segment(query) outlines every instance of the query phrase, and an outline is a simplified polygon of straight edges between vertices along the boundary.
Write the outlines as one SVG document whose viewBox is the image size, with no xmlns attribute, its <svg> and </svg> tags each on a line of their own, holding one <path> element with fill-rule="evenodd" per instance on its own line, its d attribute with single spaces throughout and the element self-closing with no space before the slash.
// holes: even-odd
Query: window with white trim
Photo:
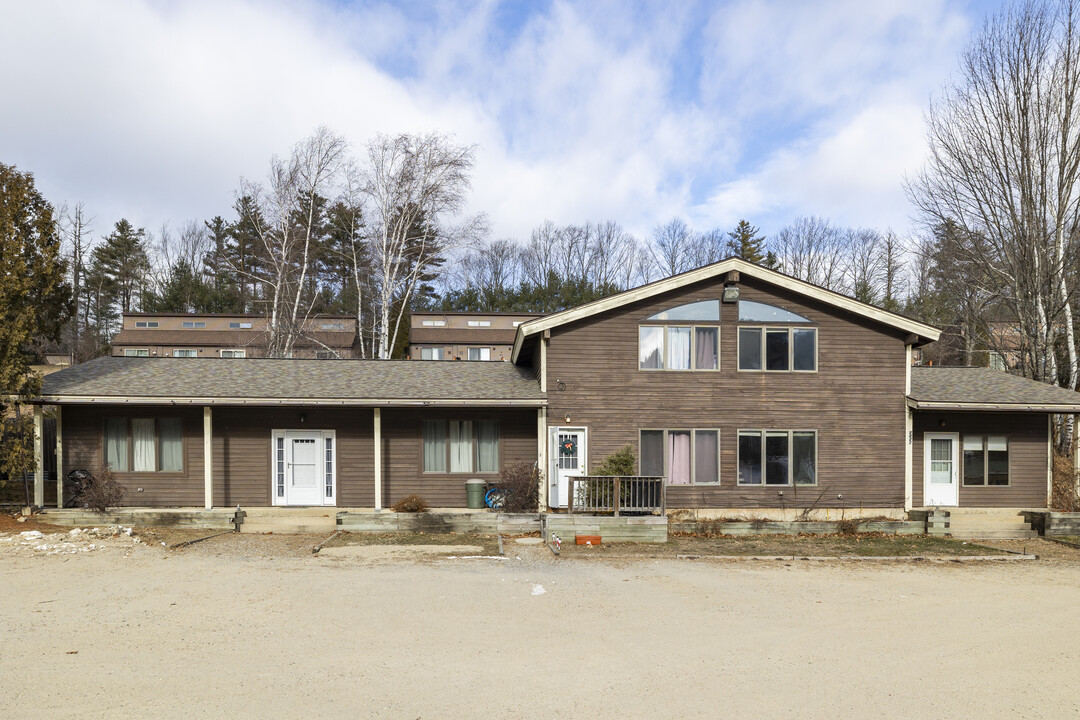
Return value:
<svg viewBox="0 0 1080 720">
<path fill-rule="evenodd" d="M 497 420 L 423 420 L 422 425 L 422 451 L 423 473 L 463 473 L 494 474 L 499 472 L 499 428 Z"/>
<path fill-rule="evenodd" d="M 429 319 L 425 319 L 420 322 L 423 327 L 443 327 L 447 324 L 445 320 Z"/>
<path fill-rule="evenodd" d="M 467 323 L 469 327 L 490 327 L 492 321 L 486 320 L 468 320 Z"/>
<path fill-rule="evenodd" d="M 738 329 L 738 370 L 743 371 L 788 372 L 815 372 L 817 368 L 817 328 L 803 328 L 760 326 L 746 327 L 741 325 Z"/>
<path fill-rule="evenodd" d="M 122 473 L 128 472 L 178 473 L 183 471 L 183 439 L 182 422 L 180 418 L 144 417 L 107 417 L 104 423 L 102 460 L 115 472 Z"/>
<path fill-rule="evenodd" d="M 443 357 L 443 348 L 421 348 L 421 360 L 441 360 Z"/>
<path fill-rule="evenodd" d="M 668 485 L 697 485 L 718 484 L 720 480 L 719 463 L 719 429 L 689 429 L 641 429 L 639 436 L 639 470 L 642 476 L 653 477 L 664 476 Z"/>
<path fill-rule="evenodd" d="M 673 370 L 680 371 L 717 370 L 719 366 L 719 348 L 720 330 L 719 326 L 643 325 L 639 327 L 639 370 Z"/>
<path fill-rule="evenodd" d="M 193 349 L 174 349 L 173 353 L 173 357 L 178 358 L 192 358 L 197 357 L 197 350 Z"/>
<path fill-rule="evenodd" d="M 963 486 L 1010 486 L 1009 448 L 1008 437 L 998 435 L 978 435 L 964 434 L 962 440 Z"/>
<path fill-rule="evenodd" d="M 202 329 L 206 327 L 205 322 L 193 321 L 182 321 L 182 327 L 186 329 Z"/>
<path fill-rule="evenodd" d="M 485 347 L 481 348 L 477 347 L 470 347 L 468 350 L 468 360 L 483 361 L 490 361 L 490 348 Z"/>
<path fill-rule="evenodd" d="M 149 357 L 149 349 L 139 349 L 125 348 L 124 351 L 124 357 Z"/>
<path fill-rule="evenodd" d="M 220 357 L 225 358 L 246 358 L 246 349 L 220 349 Z"/>
<path fill-rule="evenodd" d="M 231 329 L 252 329 L 252 322 L 229 322 L 228 326 Z"/>
<path fill-rule="evenodd" d="M 345 328 L 345 324 L 342 322 L 329 322 L 325 323 L 320 323 L 320 330 L 333 331 L 343 331 Z"/>
<path fill-rule="evenodd" d="M 756 486 L 793 486 L 816 485 L 817 432 L 813 430 L 740 430 L 738 434 L 737 461 L 739 485 Z"/>
<path fill-rule="evenodd" d="M 156 321 L 136 321 L 135 326 L 137 328 L 155 328 L 159 327 L 159 323 Z"/>
</svg>

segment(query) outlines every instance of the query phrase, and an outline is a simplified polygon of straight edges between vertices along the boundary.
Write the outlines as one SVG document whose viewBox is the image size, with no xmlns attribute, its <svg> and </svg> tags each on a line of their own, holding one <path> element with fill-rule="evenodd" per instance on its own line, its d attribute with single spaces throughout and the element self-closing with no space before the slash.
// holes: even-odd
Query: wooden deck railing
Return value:
<svg viewBox="0 0 1080 720">
<path fill-rule="evenodd" d="M 582 476 L 569 478 L 569 492 L 568 513 L 612 513 L 617 517 L 621 514 L 658 514 L 663 515 L 666 509 L 666 490 L 664 477 L 646 476 Z"/>
</svg>

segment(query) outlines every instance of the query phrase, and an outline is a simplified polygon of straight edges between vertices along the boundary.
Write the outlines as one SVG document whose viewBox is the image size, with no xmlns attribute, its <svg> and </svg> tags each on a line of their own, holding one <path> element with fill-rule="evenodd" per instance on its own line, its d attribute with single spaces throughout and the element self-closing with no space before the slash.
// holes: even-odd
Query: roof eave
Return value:
<svg viewBox="0 0 1080 720">
<path fill-rule="evenodd" d="M 188 398 L 133 396 L 96 396 L 55 394 L 25 400 L 28 404 L 47 405 L 146 405 L 235 406 L 239 405 L 256 406 L 308 406 L 341 407 L 544 407 L 548 404 L 546 398 L 484 398 L 480 399 L 434 398 L 424 399 L 404 398 L 283 398 L 215 397 L 192 397 Z"/>
<path fill-rule="evenodd" d="M 522 339 L 530 335 L 581 319 L 688 285 L 722 275 L 732 270 L 743 272 L 797 293 L 918 336 L 915 345 L 939 340 L 941 331 L 937 328 L 876 307 L 738 258 L 731 258 L 629 290 L 574 308 L 526 322 L 519 326 L 511 361 L 516 363 Z"/>
<path fill-rule="evenodd" d="M 921 410 L 960 410 L 1020 412 L 1070 413 L 1080 413 L 1080 403 L 988 403 L 953 401 L 920 401 L 913 398 L 908 398 L 908 404 L 912 409 Z"/>
</svg>

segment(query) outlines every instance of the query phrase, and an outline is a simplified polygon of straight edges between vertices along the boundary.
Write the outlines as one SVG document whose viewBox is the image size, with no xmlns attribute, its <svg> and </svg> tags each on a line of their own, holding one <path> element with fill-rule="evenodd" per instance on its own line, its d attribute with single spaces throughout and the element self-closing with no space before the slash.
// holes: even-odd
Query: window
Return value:
<svg viewBox="0 0 1080 720">
<path fill-rule="evenodd" d="M 424 420 L 422 426 L 423 458 L 423 471 L 430 473 L 451 473 L 479 473 L 494 474 L 499 471 L 499 437 L 498 422 L 490 420 L 450 420 Z"/>
<path fill-rule="evenodd" d="M 183 471 L 183 442 L 182 421 L 178 418 L 139 418 L 113 417 L 105 419 L 103 452 L 105 461 L 114 472 L 162 472 L 175 473 Z"/>
<path fill-rule="evenodd" d="M 206 327 L 205 322 L 187 321 L 182 322 L 182 327 L 186 329 L 201 329 Z"/>
<path fill-rule="evenodd" d="M 740 300 L 738 304 L 738 322 L 770 322 L 793 323 L 803 323 L 810 322 L 807 318 L 779 307 L 754 301 Z"/>
<path fill-rule="evenodd" d="M 655 314 L 649 317 L 648 320 L 671 321 L 709 321 L 720 322 L 720 300 L 705 300 L 675 307 Z"/>
<path fill-rule="evenodd" d="M 672 325 L 670 326 L 639 326 L 639 368 L 644 370 L 659 369 L 684 371 L 689 370 L 718 370 L 719 326 L 690 326 Z"/>
<path fill-rule="evenodd" d="M 666 476 L 668 485 L 715 484 L 719 482 L 719 431 L 714 429 L 674 429 L 670 430 L 640 430 L 640 471 L 643 476 Z"/>
<path fill-rule="evenodd" d="M 525 321 L 518 320 L 512 322 L 513 327 L 516 328 L 521 325 Z"/>
<path fill-rule="evenodd" d="M 331 322 L 329 323 L 320 323 L 320 330 L 343 331 L 345 328 L 345 324 L 342 322 Z"/>
<path fill-rule="evenodd" d="M 156 321 L 136 321 L 135 325 L 137 329 L 138 328 L 155 328 L 159 327 L 159 323 Z"/>
<path fill-rule="evenodd" d="M 442 348 L 421 348 L 421 360 L 442 360 Z"/>
<path fill-rule="evenodd" d="M 220 352 L 220 357 L 225 358 L 246 358 L 246 350 L 242 349 L 221 349 Z"/>
<path fill-rule="evenodd" d="M 817 369 L 816 365 L 817 357 L 816 328 L 760 327 L 740 327 L 738 331 L 738 359 L 740 371 L 795 372 L 813 372 Z"/>
<path fill-rule="evenodd" d="M 326 498 L 332 498 L 334 485 L 334 460 L 333 437 L 324 437 L 324 490 Z"/>
<path fill-rule="evenodd" d="M 252 329 L 252 323 L 250 322 L 229 322 L 229 329 Z"/>
<path fill-rule="evenodd" d="M 964 435 L 962 440 L 963 460 L 963 486 L 1009 486 L 1009 453 L 1007 436 Z"/>
<path fill-rule="evenodd" d="M 817 431 L 757 430 L 741 430 L 738 437 L 738 485 L 763 485 L 797 486 L 817 484 L 816 470 Z"/>
<path fill-rule="evenodd" d="M 124 349 L 124 357 L 149 357 L 149 349 L 129 349 Z"/>
<path fill-rule="evenodd" d="M 173 353 L 173 357 L 180 358 L 192 358 L 197 357 L 197 350 L 193 349 L 174 349 Z"/>
<path fill-rule="evenodd" d="M 470 327 L 490 327 L 491 323 L 489 320 L 469 320 L 467 324 Z"/>
<path fill-rule="evenodd" d="M 486 361 L 490 360 L 490 348 L 480 348 L 470 347 L 468 350 L 468 360 L 479 360 Z"/>
<path fill-rule="evenodd" d="M 321 350 L 323 351 L 316 351 L 315 355 L 316 359 L 332 359 L 336 357 L 335 352 L 330 351 Z"/>
<path fill-rule="evenodd" d="M 1005 357 L 1002 353 L 994 351 L 989 351 L 989 366 L 991 369 L 1004 371 L 1007 370 L 1007 365 Z"/>
<path fill-rule="evenodd" d="M 421 322 L 423 327 L 444 327 L 446 324 L 445 320 L 430 320 L 426 319 Z"/>
</svg>

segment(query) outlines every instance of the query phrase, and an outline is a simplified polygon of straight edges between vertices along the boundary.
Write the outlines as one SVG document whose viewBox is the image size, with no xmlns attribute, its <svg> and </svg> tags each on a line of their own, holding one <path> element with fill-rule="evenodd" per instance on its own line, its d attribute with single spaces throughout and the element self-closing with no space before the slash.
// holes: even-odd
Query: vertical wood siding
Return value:
<svg viewBox="0 0 1080 720">
<path fill-rule="evenodd" d="M 707 372 L 642 371 L 638 369 L 638 327 L 650 315 L 688 302 L 720 298 L 723 279 L 705 281 L 553 330 L 547 355 L 549 418 L 572 416 L 572 424 L 589 428 L 589 468 L 593 468 L 607 455 L 629 443 L 639 454 L 638 430 L 644 428 L 719 428 L 721 432 L 720 486 L 672 486 L 667 493 L 671 508 L 836 507 L 902 507 L 904 494 L 905 362 L 904 334 L 744 276 L 740 286 L 742 299 L 774 304 L 809 318 L 818 329 L 818 373 L 758 373 L 737 371 L 737 310 L 734 304 L 721 305 L 720 371 Z M 737 485 L 737 433 L 739 429 L 816 429 L 818 433 L 818 485 L 814 487 L 746 487 Z"/>
<path fill-rule="evenodd" d="M 913 505 L 920 508 L 923 504 L 925 449 L 923 438 L 926 432 L 959 433 L 961 437 L 966 433 L 1006 435 L 1009 441 L 1010 485 L 1006 487 L 966 487 L 961 483 L 959 490 L 959 506 L 968 507 L 1044 508 L 1047 504 L 1047 480 L 1048 416 L 1043 413 L 1007 413 L 915 411 L 913 419 Z"/>
</svg>

